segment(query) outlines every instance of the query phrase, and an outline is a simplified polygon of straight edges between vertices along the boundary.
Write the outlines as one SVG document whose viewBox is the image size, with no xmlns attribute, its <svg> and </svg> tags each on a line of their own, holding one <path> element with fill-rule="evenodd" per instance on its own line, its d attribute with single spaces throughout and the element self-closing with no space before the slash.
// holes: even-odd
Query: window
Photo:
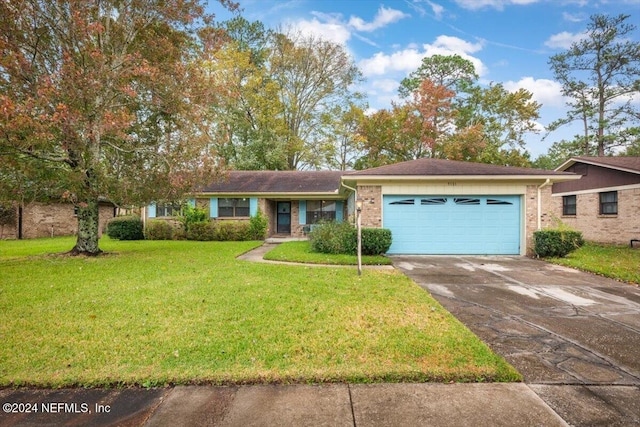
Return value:
<svg viewBox="0 0 640 427">
<path fill-rule="evenodd" d="M 600 198 L 600 215 L 617 215 L 618 211 L 618 207 L 617 192 L 613 191 L 614 192 L 604 192 L 599 194 Z"/>
<path fill-rule="evenodd" d="M 336 216 L 336 201 L 331 201 L 309 200 L 308 199 L 306 207 L 306 224 L 315 224 L 323 220 L 326 221 L 330 221 L 335 220 Z"/>
<path fill-rule="evenodd" d="M 576 206 L 577 204 L 576 199 L 576 195 L 572 195 L 568 196 L 563 196 L 563 209 L 562 214 L 565 215 L 576 215 Z"/>
<path fill-rule="evenodd" d="M 390 205 L 413 205 L 415 204 L 415 200 L 413 199 L 403 199 L 405 200 L 394 201 L 396 202 L 391 202 Z"/>
<path fill-rule="evenodd" d="M 171 204 L 168 203 L 164 204 L 158 204 L 156 207 L 156 217 L 165 217 L 176 216 L 180 215 L 181 209 L 180 204 Z"/>
<path fill-rule="evenodd" d="M 458 205 L 480 205 L 480 199 L 470 198 L 454 198 L 454 202 Z"/>
<path fill-rule="evenodd" d="M 505 200 L 495 199 L 487 199 L 487 205 L 513 205 L 513 203 Z"/>
<path fill-rule="evenodd" d="M 446 204 L 447 200 L 447 198 L 430 198 L 428 199 L 421 199 L 421 205 L 441 205 Z"/>
<path fill-rule="evenodd" d="M 218 198 L 218 217 L 250 217 L 250 203 L 249 198 Z"/>
</svg>

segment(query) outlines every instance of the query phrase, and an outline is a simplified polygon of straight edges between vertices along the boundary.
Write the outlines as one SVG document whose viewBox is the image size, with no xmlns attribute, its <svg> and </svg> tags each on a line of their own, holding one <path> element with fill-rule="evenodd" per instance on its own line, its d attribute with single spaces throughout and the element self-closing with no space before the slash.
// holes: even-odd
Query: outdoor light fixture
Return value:
<svg viewBox="0 0 640 427">
<path fill-rule="evenodd" d="M 363 205 L 363 198 L 356 198 L 356 206 L 357 228 L 357 251 L 358 273 L 359 277 L 362 273 L 362 265 L 361 261 L 362 255 L 362 249 L 361 226 L 361 213 Z"/>
</svg>

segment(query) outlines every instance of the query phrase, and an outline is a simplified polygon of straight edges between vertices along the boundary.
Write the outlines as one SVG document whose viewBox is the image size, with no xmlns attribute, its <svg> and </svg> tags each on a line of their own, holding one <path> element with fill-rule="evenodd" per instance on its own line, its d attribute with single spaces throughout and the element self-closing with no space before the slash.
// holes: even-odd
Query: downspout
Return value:
<svg viewBox="0 0 640 427">
<path fill-rule="evenodd" d="M 543 188 L 551 183 L 551 181 L 548 177 L 545 182 L 537 188 L 537 230 L 541 230 L 542 214 L 542 209 L 541 192 L 542 188 Z"/>
<path fill-rule="evenodd" d="M 354 201 L 357 200 L 357 191 L 356 189 L 351 187 L 347 185 L 341 180 L 340 182 L 341 186 L 342 186 L 352 191 L 353 191 L 354 195 Z"/>
</svg>

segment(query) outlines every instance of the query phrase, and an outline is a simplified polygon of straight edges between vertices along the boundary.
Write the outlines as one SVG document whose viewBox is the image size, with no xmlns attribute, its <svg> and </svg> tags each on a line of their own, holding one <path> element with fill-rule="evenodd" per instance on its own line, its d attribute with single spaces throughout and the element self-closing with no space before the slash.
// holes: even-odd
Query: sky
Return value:
<svg viewBox="0 0 640 427">
<path fill-rule="evenodd" d="M 564 115 L 566 108 L 559 83 L 554 80 L 548 62 L 552 55 L 562 52 L 582 36 L 592 14 L 631 15 L 627 22 L 640 27 L 640 0 L 385 0 L 238 0 L 242 9 L 241 14 L 250 21 L 260 21 L 268 28 L 287 28 L 343 44 L 366 79 L 357 89 L 365 94 L 370 112 L 391 107 L 391 102 L 398 99 L 397 91 L 400 81 L 419 66 L 424 56 L 458 54 L 474 63 L 481 84 L 502 83 L 507 90 L 528 89 L 542 106 L 538 122 L 539 134 L 528 135 L 526 147 L 533 159 L 546 152 L 554 141 L 573 138 L 579 131 L 577 125 L 562 128 L 543 139 L 545 126 Z M 217 2 L 210 1 L 210 7 L 220 21 L 231 16 L 221 10 Z M 633 41 L 640 41 L 640 28 L 632 35 Z"/>
</svg>

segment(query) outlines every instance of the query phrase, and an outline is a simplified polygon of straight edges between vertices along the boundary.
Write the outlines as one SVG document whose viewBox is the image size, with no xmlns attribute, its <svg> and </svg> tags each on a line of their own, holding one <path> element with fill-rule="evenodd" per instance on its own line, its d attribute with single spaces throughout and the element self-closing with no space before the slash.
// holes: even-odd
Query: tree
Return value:
<svg viewBox="0 0 640 427">
<path fill-rule="evenodd" d="M 465 93 L 467 89 L 471 87 L 478 78 L 473 63 L 457 55 L 443 56 L 445 55 L 432 55 L 434 56 L 424 57 L 421 64 L 417 70 L 409 74 L 409 76 L 402 80 L 399 89 L 399 93 L 402 98 L 409 98 L 420 86 L 423 81 L 430 80 L 436 86 L 442 87 L 454 91 L 457 95 L 461 95 Z"/>
<path fill-rule="evenodd" d="M 327 165 L 335 149 L 334 142 L 340 138 L 340 120 L 328 120 L 329 112 L 349 109 L 349 105 L 358 101 L 358 94 L 351 91 L 361 74 L 343 46 L 324 40 L 297 34 L 265 31 L 261 23 L 251 23 L 240 17 L 221 25 L 231 38 L 210 65 L 216 74 L 224 76 L 229 97 L 213 107 L 224 115 L 226 127 L 220 129 L 220 139 L 225 145 L 222 152 L 229 163 L 239 169 L 287 169 L 318 168 Z"/>
<path fill-rule="evenodd" d="M 0 155 L 2 161 L 0 176 L 12 176 L 16 181 L 2 183 L 3 196 L 14 200 L 35 194 L 35 188 L 41 187 L 49 197 L 66 199 L 74 203 L 78 211 L 78 237 L 72 253 L 95 255 L 101 252 L 98 243 L 98 202 L 104 196 L 117 204 L 142 204 L 154 200 L 174 200 L 208 177 L 217 166 L 215 153 L 211 151 L 208 130 L 203 124 L 210 122 L 207 108 L 215 99 L 211 77 L 202 66 L 202 59 L 216 47 L 218 33 L 211 28 L 211 19 L 198 1 L 185 1 L 53 0 L 1 0 L 0 5 Z M 228 0 L 219 0 L 224 7 L 232 9 L 237 6 Z"/>
<path fill-rule="evenodd" d="M 633 42 L 630 36 L 637 26 L 626 23 L 630 15 L 620 15 L 613 17 L 602 15 L 592 15 L 587 28 L 586 37 L 579 41 L 573 43 L 567 51 L 550 57 L 549 63 L 555 77 L 563 86 L 563 95 L 571 99 L 568 103 L 570 109 L 566 117 L 554 122 L 549 129 L 554 130 L 558 127 L 576 120 L 582 120 L 584 134 L 582 138 L 586 152 L 590 151 L 589 145 L 595 142 L 598 156 L 604 156 L 609 148 L 625 145 L 628 141 L 625 137 L 627 130 L 638 118 L 638 113 L 631 102 L 632 97 L 640 92 L 640 42 Z"/>
<path fill-rule="evenodd" d="M 360 78 L 360 73 L 347 51 L 339 44 L 309 36 L 279 34 L 275 38 L 272 54 L 270 58 L 270 76 L 279 86 L 279 99 L 283 107 L 282 113 L 287 131 L 284 142 L 287 155 L 287 165 L 289 169 L 310 168 L 317 168 L 322 165 L 324 156 L 313 149 L 322 138 L 323 113 L 339 105 L 346 106 L 355 99 L 351 88 Z"/>
</svg>

